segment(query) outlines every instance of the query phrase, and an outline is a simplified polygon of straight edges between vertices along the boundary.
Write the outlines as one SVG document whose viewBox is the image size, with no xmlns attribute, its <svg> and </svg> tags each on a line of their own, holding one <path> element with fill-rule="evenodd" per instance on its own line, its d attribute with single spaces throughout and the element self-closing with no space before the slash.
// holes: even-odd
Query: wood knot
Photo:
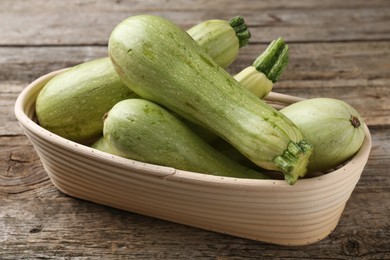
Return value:
<svg viewBox="0 0 390 260">
<path fill-rule="evenodd" d="M 33 227 L 35 228 L 30 229 L 29 233 L 38 233 L 42 231 L 43 227 L 42 225 L 38 225 L 38 226 Z"/>
<path fill-rule="evenodd" d="M 360 241 L 353 239 L 347 239 L 343 244 L 343 250 L 346 255 L 351 256 L 360 256 L 361 254 L 362 245 Z"/>
</svg>

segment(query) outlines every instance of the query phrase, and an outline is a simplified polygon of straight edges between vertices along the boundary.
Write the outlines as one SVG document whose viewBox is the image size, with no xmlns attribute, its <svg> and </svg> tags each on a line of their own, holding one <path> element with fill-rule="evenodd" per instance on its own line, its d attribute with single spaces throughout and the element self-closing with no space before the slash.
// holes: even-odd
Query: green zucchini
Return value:
<svg viewBox="0 0 390 260">
<path fill-rule="evenodd" d="M 36 114 L 40 125 L 50 131 L 70 140 L 82 143 L 88 143 L 94 141 L 95 138 L 101 135 L 103 126 L 103 115 L 116 103 L 121 100 L 138 96 L 136 94 L 125 87 L 112 66 L 108 58 L 102 58 L 75 66 L 51 79 L 43 88 L 38 95 L 36 102 Z"/>
<path fill-rule="evenodd" d="M 108 143 L 104 137 L 103 135 L 102 137 L 101 137 L 90 146 L 93 148 L 107 153 L 111 153 L 112 155 L 112 152 L 108 144 Z"/>
<path fill-rule="evenodd" d="M 279 77 L 286 67 L 288 62 L 288 47 L 282 38 L 278 38 L 272 42 L 262 54 L 258 57 L 256 59 L 251 66 L 249 66 L 233 77 L 244 87 L 260 98 L 263 98 L 268 95 L 272 88 L 274 83 L 279 79 Z M 188 121 L 185 121 L 196 133 L 209 143 L 217 142 L 217 136 L 211 132 Z M 102 136 L 92 147 L 105 152 L 109 152 L 106 145 L 104 145 L 105 141 Z M 262 71 L 262 68 L 268 68 L 262 64 L 266 61 L 273 70 Z M 274 73 L 277 69 L 278 74 Z M 200 28 L 197 25 L 196 28 Z"/>
<path fill-rule="evenodd" d="M 105 113 L 116 103 L 121 100 L 137 96 L 134 92 L 130 91 L 121 81 L 114 69 L 108 57 L 87 62 L 74 67 L 54 77 L 42 90 L 38 96 L 36 104 L 36 111 L 38 120 L 41 126 L 56 134 L 68 139 L 81 143 L 89 143 L 95 140 L 102 134 L 103 123 L 102 118 Z M 204 22 L 192 28 L 189 32 L 202 47 L 223 66 L 227 66 L 236 58 L 239 48 L 245 45 L 250 37 L 250 34 L 242 17 L 238 16 L 232 18 L 230 21 L 214 20 Z"/>
<path fill-rule="evenodd" d="M 222 20 L 217 20 L 217 19 L 205 21 L 189 29 L 187 32 L 192 38 L 196 39 L 197 42 L 221 67 L 226 68 L 236 59 L 239 49 L 247 44 L 251 36 L 249 31 L 242 16 L 235 16 L 230 21 Z"/>
<path fill-rule="evenodd" d="M 274 83 L 278 81 L 281 75 L 287 66 L 288 62 L 288 47 L 282 38 L 277 38 L 279 39 L 274 40 L 261 55 L 257 57 L 251 66 L 249 66 L 234 76 L 234 77 L 241 85 L 253 93 L 260 98 L 266 97 L 272 89 Z"/>
<path fill-rule="evenodd" d="M 284 108 L 280 111 L 292 120 L 300 129 L 306 138 L 314 147 L 313 153 L 308 164 L 308 172 L 326 171 L 338 166 L 346 161 L 359 150 L 365 138 L 364 127 L 364 123 L 363 119 L 355 109 L 347 103 L 341 100 L 330 98 L 312 98 L 295 103 Z"/>
<path fill-rule="evenodd" d="M 185 124 L 165 109 L 154 103 L 146 100 L 134 98 L 118 102 L 109 112 L 104 121 L 104 138 L 112 153 L 123 157 L 149 163 L 173 167 L 177 169 L 209 174 L 242 178 L 251 178 L 262 179 L 267 178 L 266 175 L 244 167 L 230 160 L 215 150 L 196 134 Z"/>
<path fill-rule="evenodd" d="M 266 169 L 283 171 L 287 183 L 294 184 L 300 176 L 306 175 L 306 168 L 312 149 L 311 145 L 304 140 L 301 132 L 289 119 L 243 87 L 211 58 L 207 54 L 190 36 L 179 27 L 170 21 L 159 16 L 147 15 L 137 15 L 129 18 L 118 24 L 111 34 L 109 41 L 109 55 L 116 70 L 125 84 L 142 98 L 153 101 L 165 107 L 192 122 L 200 124 L 229 142 L 238 150 L 256 164 Z"/>
</svg>

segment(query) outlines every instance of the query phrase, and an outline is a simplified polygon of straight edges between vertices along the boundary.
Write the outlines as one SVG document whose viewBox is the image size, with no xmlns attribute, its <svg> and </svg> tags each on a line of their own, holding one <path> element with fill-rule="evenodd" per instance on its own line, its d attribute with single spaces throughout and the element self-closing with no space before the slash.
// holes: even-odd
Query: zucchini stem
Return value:
<svg viewBox="0 0 390 260">
<path fill-rule="evenodd" d="M 285 180 L 291 185 L 297 181 L 299 177 L 303 177 L 306 173 L 306 168 L 309 161 L 309 158 L 312 152 L 313 146 L 303 140 L 297 143 L 290 141 L 287 148 L 282 155 L 276 156 L 273 160 L 276 165 L 284 174 Z"/>
<path fill-rule="evenodd" d="M 355 116 L 351 115 L 350 121 L 352 125 L 356 128 L 359 128 L 361 124 L 359 118 Z"/>
<path fill-rule="evenodd" d="M 230 24 L 236 33 L 237 37 L 239 41 L 239 46 L 240 48 L 245 46 L 248 44 L 249 40 L 251 37 L 250 31 L 249 31 L 247 26 L 242 16 L 236 16 L 232 18 L 229 21 Z"/>
<path fill-rule="evenodd" d="M 283 72 L 287 66 L 288 62 L 288 45 L 284 42 L 283 38 L 278 38 L 272 42 L 262 54 L 254 61 L 253 66 L 259 71 L 265 74 L 273 83 L 277 82 L 280 76 Z"/>
</svg>

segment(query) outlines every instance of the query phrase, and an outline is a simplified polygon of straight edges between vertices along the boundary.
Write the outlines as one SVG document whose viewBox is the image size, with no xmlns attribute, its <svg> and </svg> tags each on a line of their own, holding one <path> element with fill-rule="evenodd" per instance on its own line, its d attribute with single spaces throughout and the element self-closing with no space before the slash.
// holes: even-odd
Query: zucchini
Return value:
<svg viewBox="0 0 390 260">
<path fill-rule="evenodd" d="M 36 113 L 39 124 L 46 129 L 67 139 L 82 143 L 88 143 L 94 141 L 95 138 L 101 135 L 103 126 L 103 115 L 116 103 L 121 100 L 138 96 L 127 88 L 126 88 L 116 73 L 108 58 L 102 58 L 75 66 L 51 79 L 43 88 L 38 95 L 36 102 Z"/>
<path fill-rule="evenodd" d="M 102 137 L 101 137 L 90 146 L 93 148 L 99 150 L 103 152 L 109 153 L 113 154 L 109 147 L 108 143 L 104 137 L 103 135 Z"/>
<path fill-rule="evenodd" d="M 294 184 L 300 176 L 306 175 L 306 168 L 312 149 L 311 145 L 304 140 L 301 132 L 289 119 L 243 87 L 211 58 L 207 54 L 192 38 L 179 27 L 167 19 L 158 16 L 148 15 L 137 15 L 129 18 L 118 24 L 111 34 L 109 41 L 109 55 L 116 70 L 125 84 L 141 97 L 159 104 L 187 119 L 205 127 L 230 143 L 238 150 L 256 164 L 266 169 L 283 171 L 287 183 Z"/>
<path fill-rule="evenodd" d="M 205 21 L 189 29 L 187 32 L 192 38 L 196 39 L 197 42 L 221 67 L 226 68 L 236 59 L 239 49 L 247 44 L 251 36 L 250 32 L 248 29 L 242 16 L 235 16 L 230 21 L 222 20 L 217 20 L 217 19 Z"/>
<path fill-rule="evenodd" d="M 273 85 L 279 78 L 281 74 L 286 68 L 288 61 L 288 47 L 282 38 L 278 38 L 272 42 L 262 54 L 255 60 L 251 66 L 249 66 L 233 77 L 244 87 L 260 98 L 267 96 L 272 89 Z M 193 131 L 194 131 L 209 143 L 217 142 L 217 136 L 211 132 L 188 121 L 184 122 L 190 126 Z M 92 147 L 105 152 L 109 152 L 106 145 L 104 145 L 104 139 L 102 136 Z M 262 71 L 265 61 L 273 70 Z M 276 71 L 280 72 L 278 74 L 272 73 Z"/>
<path fill-rule="evenodd" d="M 138 96 L 124 85 L 113 68 L 108 57 L 87 62 L 74 67 L 50 80 L 38 95 L 36 106 L 37 117 L 40 125 L 48 130 L 65 138 L 71 140 L 81 143 L 89 143 L 95 140 L 102 134 L 103 123 L 102 118 L 105 113 L 116 103 L 121 100 Z M 230 21 L 214 20 L 203 22 L 188 31 L 202 47 L 224 67 L 228 65 L 236 58 L 239 48 L 245 45 L 250 37 L 250 34 L 242 17 L 238 16 L 232 18 Z"/>
<path fill-rule="evenodd" d="M 104 137 L 111 153 L 127 158 L 149 163 L 173 167 L 177 169 L 209 174 L 242 178 L 250 178 L 263 179 L 268 177 L 266 175 L 244 167 L 230 160 L 215 150 L 196 134 L 185 124 L 165 109 L 154 103 L 146 100 L 134 98 L 118 102 L 109 112 L 104 121 Z"/>
<path fill-rule="evenodd" d="M 274 83 L 278 81 L 281 75 L 287 66 L 288 62 L 288 47 L 282 38 L 277 38 L 279 39 L 274 40 L 261 55 L 257 57 L 251 66 L 249 66 L 234 76 L 234 77 L 241 85 L 253 93 L 260 98 L 265 98 L 269 93 L 272 89 Z"/>
<path fill-rule="evenodd" d="M 338 166 L 346 161 L 359 150 L 365 138 L 364 127 L 364 123 L 363 119 L 355 109 L 347 103 L 338 99 L 328 98 L 312 98 L 292 104 L 280 110 L 284 114 L 292 120 L 300 129 L 308 141 L 314 146 L 314 150 L 308 164 L 308 171 L 313 172 L 326 171 Z"/>
</svg>

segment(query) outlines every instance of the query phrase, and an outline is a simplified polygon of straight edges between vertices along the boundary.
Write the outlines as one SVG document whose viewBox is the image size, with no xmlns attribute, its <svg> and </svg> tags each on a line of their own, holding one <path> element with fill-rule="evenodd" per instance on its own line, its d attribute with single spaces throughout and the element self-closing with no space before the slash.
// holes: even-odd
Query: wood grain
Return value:
<svg viewBox="0 0 390 260">
<path fill-rule="evenodd" d="M 149 14 L 160 15 L 170 19 L 186 29 L 204 20 L 211 19 L 229 19 L 236 15 L 243 15 L 253 34 L 253 42 L 268 42 L 279 36 L 283 36 L 289 41 L 297 42 L 382 40 L 389 39 L 390 6 L 386 0 L 354 1 L 342 1 L 332 0 L 316 2 L 305 0 L 293 1 L 255 1 L 247 0 L 241 1 L 227 0 L 222 3 L 215 1 L 198 0 L 194 1 L 162 1 L 158 2 L 150 0 L 123 1 L 119 0 L 99 1 L 95 0 L 91 1 L 74 0 L 68 1 L 48 1 L 42 0 L 26 1 L 1 0 L 0 5 L 0 10 L 8 10 L 0 13 L 0 18 L 3 22 L 0 31 L 0 45 L 105 45 L 112 30 L 120 21 L 130 16 L 138 14 Z M 19 18 L 14 19 L 15 15 Z"/>
<path fill-rule="evenodd" d="M 223 259 L 390 259 L 390 115 L 390 5 L 388 0 L 356 1 L 323 0 L 271 1 L 232 0 L 218 1 L 195 0 L 175 1 L 136 0 L 132 1 L 118 0 L 21 1 L 1 0 L 0 5 L 0 224 L 0 259 Z M 250 64 L 266 47 L 271 40 L 282 35 L 290 46 L 290 59 L 288 67 L 281 79 L 274 87 L 274 91 L 308 98 L 322 96 L 339 98 L 348 102 L 362 114 L 371 131 L 373 145 L 369 160 L 358 184 L 346 206 L 338 225 L 332 234 L 318 243 L 302 247 L 284 247 L 228 236 L 102 206 L 65 195 L 55 188 L 48 177 L 34 149 L 20 128 L 13 113 L 13 106 L 18 94 L 34 79 L 49 72 L 107 55 L 107 42 L 111 31 L 123 18 L 140 13 L 155 14 L 165 16 L 186 29 L 206 19 L 228 19 L 238 14 L 243 15 L 252 33 L 250 45 L 242 49 L 237 60 L 228 70 L 233 74 Z"/>
</svg>

